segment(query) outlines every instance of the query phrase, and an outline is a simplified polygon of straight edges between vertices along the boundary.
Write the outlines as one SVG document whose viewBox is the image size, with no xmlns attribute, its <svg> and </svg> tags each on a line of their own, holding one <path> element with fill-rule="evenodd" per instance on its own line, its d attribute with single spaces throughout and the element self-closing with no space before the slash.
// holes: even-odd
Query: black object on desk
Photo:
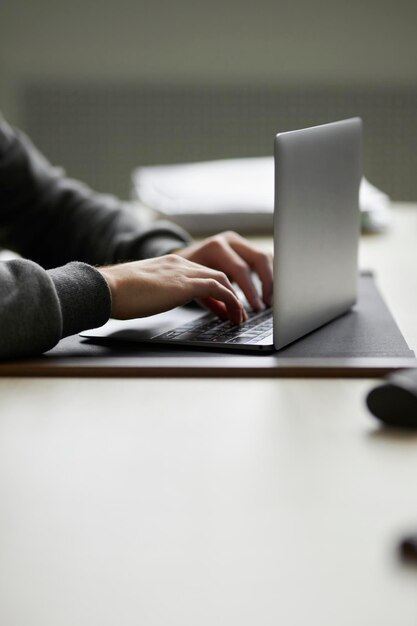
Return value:
<svg viewBox="0 0 417 626">
<path fill-rule="evenodd" d="M 379 419 L 387 425 L 403 428 L 413 429 L 417 429 L 417 369 L 411 369 L 398 372 L 387 377 L 385 383 L 376 387 L 370 391 L 367 397 L 367 405 L 370 411 Z M 415 547 L 417 560 L 417 536 Z"/>
<path fill-rule="evenodd" d="M 406 537 L 402 539 L 399 545 L 399 549 L 400 555 L 405 561 L 412 563 L 417 564 L 417 533 Z"/>
</svg>

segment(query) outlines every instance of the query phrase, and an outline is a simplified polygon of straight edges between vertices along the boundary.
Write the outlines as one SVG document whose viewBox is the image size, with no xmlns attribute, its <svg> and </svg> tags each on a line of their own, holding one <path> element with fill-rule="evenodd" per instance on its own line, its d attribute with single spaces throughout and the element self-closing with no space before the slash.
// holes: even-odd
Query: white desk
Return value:
<svg viewBox="0 0 417 626">
<path fill-rule="evenodd" d="M 417 568 L 404 567 L 396 558 L 396 542 L 404 531 L 417 529 L 417 436 L 382 431 L 364 407 L 364 396 L 372 384 L 370 380 L 206 379 L 4 379 L 0 379 L 0 624 L 7 626 L 277 626 L 415 626 L 417 622 Z M 392 232 L 384 237 L 368 237 L 362 243 L 362 265 L 377 270 L 380 284 L 412 348 L 417 349 L 416 292 L 410 292 L 410 281 L 417 276 L 417 212 L 405 207 L 398 210 Z"/>
</svg>

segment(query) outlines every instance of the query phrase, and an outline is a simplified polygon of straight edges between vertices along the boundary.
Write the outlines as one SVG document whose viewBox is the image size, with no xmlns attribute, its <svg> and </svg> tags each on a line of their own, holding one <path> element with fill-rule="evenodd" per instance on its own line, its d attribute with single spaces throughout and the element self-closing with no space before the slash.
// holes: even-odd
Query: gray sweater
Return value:
<svg viewBox="0 0 417 626">
<path fill-rule="evenodd" d="M 111 309 L 111 296 L 106 282 L 95 266 L 159 256 L 184 245 L 190 241 L 187 233 L 171 224 L 160 222 L 151 226 L 142 224 L 129 208 L 116 198 L 97 194 L 81 183 L 67 178 L 61 169 L 52 167 L 25 135 L 9 126 L 0 115 L 0 246 L 14 251 L 25 258 L 0 262 L 0 359 L 39 354 L 51 348 L 62 338 L 85 329 L 100 326 L 108 320 Z"/>
</svg>

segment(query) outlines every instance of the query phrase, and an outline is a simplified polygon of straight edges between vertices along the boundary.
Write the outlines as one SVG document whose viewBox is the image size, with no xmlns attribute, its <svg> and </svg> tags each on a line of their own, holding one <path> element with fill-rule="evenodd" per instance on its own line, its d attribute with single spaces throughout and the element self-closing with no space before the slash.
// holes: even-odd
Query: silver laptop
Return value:
<svg viewBox="0 0 417 626">
<path fill-rule="evenodd" d="M 277 350 L 300 338 L 348 311 L 356 303 L 358 271 L 358 248 L 360 221 L 359 204 L 359 187 L 362 176 L 362 121 L 357 117 L 310 128 L 280 133 L 275 136 L 274 274 L 273 307 L 259 313 L 249 312 L 249 320 L 237 327 L 195 307 L 183 307 L 155 316 L 127 321 L 111 320 L 100 328 L 84 332 L 80 336 L 92 339 L 159 343 L 231 350 L 258 351 Z"/>
</svg>

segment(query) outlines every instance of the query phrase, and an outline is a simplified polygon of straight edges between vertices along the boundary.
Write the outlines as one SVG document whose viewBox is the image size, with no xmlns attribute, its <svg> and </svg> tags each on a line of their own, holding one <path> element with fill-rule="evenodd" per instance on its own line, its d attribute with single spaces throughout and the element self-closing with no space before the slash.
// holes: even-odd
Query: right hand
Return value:
<svg viewBox="0 0 417 626">
<path fill-rule="evenodd" d="M 211 269 L 183 258 L 175 254 L 170 254 L 165 256 L 106 267 L 97 268 L 108 283 L 112 297 L 112 317 L 119 319 L 129 319 L 157 314 L 187 303 L 194 299 L 223 319 L 228 319 L 237 325 L 247 319 L 247 315 L 228 278 L 223 272 Z"/>
</svg>

